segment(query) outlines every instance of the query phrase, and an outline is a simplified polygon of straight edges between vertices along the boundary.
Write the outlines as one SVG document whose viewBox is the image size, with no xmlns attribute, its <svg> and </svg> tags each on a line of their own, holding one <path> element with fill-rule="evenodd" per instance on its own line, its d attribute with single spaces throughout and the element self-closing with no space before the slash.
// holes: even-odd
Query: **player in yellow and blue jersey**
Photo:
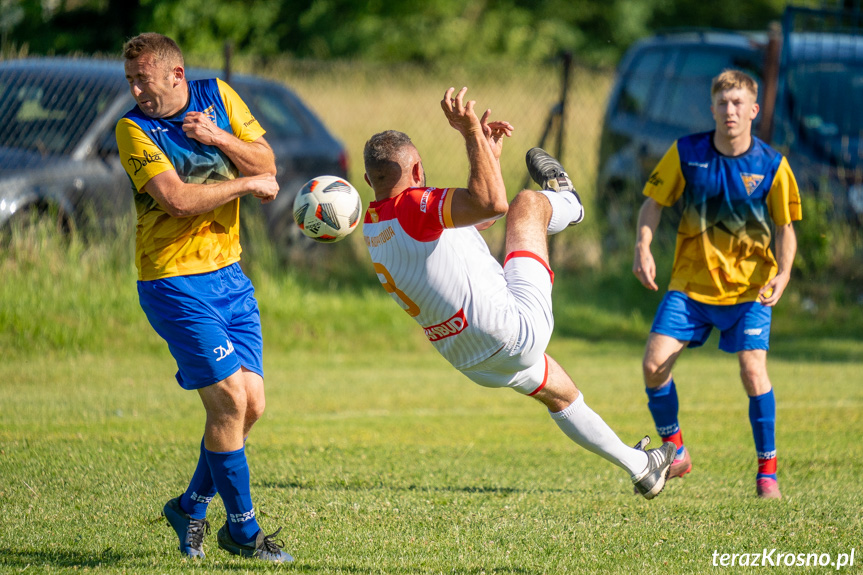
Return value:
<svg viewBox="0 0 863 575">
<path fill-rule="evenodd" d="M 664 207 L 683 204 L 670 285 L 656 313 L 642 364 L 649 408 L 662 440 L 675 443 L 678 452 L 668 478 L 686 475 L 692 468 L 690 453 L 684 445 L 678 418 L 678 399 L 671 368 L 685 347 L 702 346 L 715 326 L 721 333 L 719 349 L 738 355 L 742 381 L 749 398 L 749 414 L 758 460 L 756 491 L 760 498 L 781 498 L 777 477 L 775 434 L 776 404 L 766 365 L 772 311 L 788 284 L 797 246 L 792 222 L 802 218 L 798 186 L 786 159 L 750 132 L 758 111 L 756 82 L 745 73 L 728 69 L 714 79 L 711 92 L 715 130 L 678 139 L 665 154 L 643 188 L 646 199 L 639 213 L 633 271 L 646 288 L 657 291 L 655 261 L 649 248 Z M 775 241 L 775 256 L 770 246 Z"/>
<path fill-rule="evenodd" d="M 218 491 L 226 509 L 228 519 L 218 533 L 218 545 L 233 554 L 280 562 L 291 561 L 273 535 L 265 536 L 256 519 L 250 492 L 249 470 L 244 448 L 245 438 L 265 408 L 260 317 L 252 285 L 239 266 L 239 198 L 250 193 L 265 203 L 276 199 L 275 158 L 260 125 L 236 93 L 225 83 L 217 79 L 187 81 L 182 53 L 174 41 L 160 34 L 148 33 L 131 38 L 124 46 L 125 72 L 136 106 L 120 119 L 115 129 L 121 160 L 131 180 L 137 213 L 136 256 L 139 300 L 153 328 L 165 339 L 178 365 L 177 380 L 181 387 L 198 392 L 207 414 L 197 467 L 185 493 L 167 502 L 162 511 L 178 535 L 180 552 L 194 558 L 203 558 L 203 538 L 210 528 L 205 516 L 209 502 Z"/>
</svg>

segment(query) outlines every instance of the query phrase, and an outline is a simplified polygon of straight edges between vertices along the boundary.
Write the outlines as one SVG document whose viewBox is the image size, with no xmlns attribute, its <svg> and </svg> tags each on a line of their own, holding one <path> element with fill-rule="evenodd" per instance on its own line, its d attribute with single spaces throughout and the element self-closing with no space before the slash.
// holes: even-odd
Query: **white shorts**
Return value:
<svg viewBox="0 0 863 575">
<path fill-rule="evenodd" d="M 549 366 L 544 353 L 550 340 L 554 325 L 551 296 L 554 272 L 534 253 L 521 251 L 509 254 L 504 263 L 504 274 L 508 289 L 513 299 L 513 312 L 518 319 L 517 332 L 506 345 L 488 359 L 461 371 L 477 384 L 487 387 L 508 387 L 527 395 L 533 395 L 545 386 Z"/>
</svg>

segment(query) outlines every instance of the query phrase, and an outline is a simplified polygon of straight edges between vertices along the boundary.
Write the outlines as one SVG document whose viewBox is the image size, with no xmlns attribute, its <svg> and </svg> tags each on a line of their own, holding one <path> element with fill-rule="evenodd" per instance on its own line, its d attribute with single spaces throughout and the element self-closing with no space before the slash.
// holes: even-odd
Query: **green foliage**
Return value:
<svg viewBox="0 0 863 575">
<path fill-rule="evenodd" d="M 126 37 L 152 29 L 173 36 L 190 56 L 211 59 L 222 52 L 225 41 L 230 41 L 240 54 L 267 58 L 286 53 L 299 58 L 359 58 L 389 62 L 406 61 L 440 64 L 501 59 L 523 62 L 542 62 L 564 51 L 572 51 L 583 61 L 611 63 L 631 42 L 662 26 L 721 26 L 762 30 L 769 21 L 779 17 L 784 1 L 760 0 L 728 9 L 727 5 L 684 0 L 471 0 L 406 0 L 357 2 L 352 0 L 262 0 L 257 2 L 192 0 L 92 0 L 60 4 L 4 0 L 4 11 L 12 16 L 3 30 L 13 44 L 28 45 L 31 53 L 93 51 L 117 53 Z"/>
<path fill-rule="evenodd" d="M 653 2 L 655 10 L 651 15 L 649 26 L 654 29 L 679 27 L 684 25 L 711 28 L 723 28 L 743 30 L 764 30 L 769 22 L 779 20 L 788 0 L 750 0 L 743 2 L 726 3 L 721 5 L 700 0 L 687 0 L 661 1 Z M 796 5 L 819 4 L 823 6 L 825 2 L 818 0 L 792 2 Z"/>
<path fill-rule="evenodd" d="M 225 42 L 230 41 L 244 51 L 262 55 L 274 54 L 279 41 L 276 23 L 280 3 L 276 0 L 263 0 L 252 2 L 237 0 L 214 2 L 210 0 L 198 0 L 166 1 L 144 0 L 144 6 L 152 9 L 148 26 L 176 40 L 186 53 L 199 56 L 208 55 L 214 59 L 209 66 L 220 67 Z"/>
<path fill-rule="evenodd" d="M 795 230 L 798 237 L 798 253 L 795 264 L 800 274 L 812 276 L 821 276 L 830 266 L 836 238 L 831 220 L 832 206 L 829 199 L 814 196 L 806 198 L 804 217 L 796 226 Z"/>
</svg>

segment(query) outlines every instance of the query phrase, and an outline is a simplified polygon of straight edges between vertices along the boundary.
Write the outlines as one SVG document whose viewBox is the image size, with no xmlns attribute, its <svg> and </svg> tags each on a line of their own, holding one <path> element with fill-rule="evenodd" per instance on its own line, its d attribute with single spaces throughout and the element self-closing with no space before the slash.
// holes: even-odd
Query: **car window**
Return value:
<svg viewBox="0 0 863 575">
<path fill-rule="evenodd" d="M 677 50 L 674 59 L 667 67 L 666 80 L 664 87 L 648 113 L 651 120 L 665 124 L 676 126 L 691 132 L 707 131 L 713 128 L 714 124 L 710 110 L 710 88 L 712 79 L 725 69 L 731 68 L 740 69 L 752 75 L 758 80 L 757 66 L 751 57 L 725 49 L 706 50 L 689 48 Z"/>
<path fill-rule="evenodd" d="M 0 145 L 49 155 L 70 153 L 83 136 L 95 118 L 116 96 L 119 92 L 117 83 L 104 82 L 100 79 L 30 70 L 5 70 L 0 73 Z"/>
<path fill-rule="evenodd" d="M 251 87 L 238 84 L 235 88 L 241 97 L 269 135 L 276 139 L 287 139 L 300 137 L 305 134 L 304 125 L 300 119 L 299 115 L 291 105 L 286 94 L 279 89 L 262 86 Z"/>
<path fill-rule="evenodd" d="M 815 62 L 798 65 L 792 68 L 788 75 L 788 87 L 793 108 L 792 113 L 798 118 L 802 130 L 816 137 L 838 141 L 844 138 L 859 138 L 863 131 L 863 112 L 860 107 L 863 100 L 863 65 L 851 65 L 840 62 Z"/>
<path fill-rule="evenodd" d="M 656 75 L 660 67 L 664 54 L 662 50 L 645 50 L 635 59 L 633 63 L 624 74 L 622 78 L 620 95 L 617 102 L 616 112 L 640 116 L 645 113 L 651 92 L 655 89 Z"/>
</svg>

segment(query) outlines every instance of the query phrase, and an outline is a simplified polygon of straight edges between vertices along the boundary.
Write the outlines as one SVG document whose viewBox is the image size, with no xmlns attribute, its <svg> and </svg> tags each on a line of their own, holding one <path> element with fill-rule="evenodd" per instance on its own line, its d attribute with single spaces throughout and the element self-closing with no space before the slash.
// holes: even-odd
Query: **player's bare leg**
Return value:
<svg viewBox="0 0 863 575">
<path fill-rule="evenodd" d="M 663 489 L 675 450 L 672 444 L 664 444 L 662 448 L 647 451 L 630 447 L 623 443 L 605 421 L 588 406 L 571 378 L 553 358 L 546 356 L 548 363 L 548 373 L 546 385 L 533 396 L 547 407 L 552 418 L 565 435 L 582 447 L 600 456 L 626 470 L 630 475 L 637 490 L 648 499 L 653 498 Z"/>
<path fill-rule="evenodd" d="M 220 452 L 234 451 L 242 448 L 246 421 L 246 414 L 248 399 L 245 375 L 242 368 L 224 380 L 199 390 L 199 394 L 204 405 L 207 415 L 205 429 L 205 446 L 209 451 Z"/>
<path fill-rule="evenodd" d="M 758 461 L 758 472 L 756 478 L 756 493 L 761 499 L 781 499 L 781 493 L 778 486 L 775 433 L 776 407 L 772 386 L 767 371 L 767 350 L 745 350 L 738 352 L 741 380 L 749 398 L 749 416 L 755 442 Z"/>
<path fill-rule="evenodd" d="M 213 480 L 224 503 L 229 519 L 219 531 L 217 539 L 219 546 L 233 554 L 278 562 L 290 562 L 294 559 L 282 550 L 275 539 L 279 531 L 268 536 L 264 534 L 257 522 L 251 497 L 248 463 L 245 455 L 244 439 L 253 424 L 261 415 L 265 406 L 263 380 L 261 376 L 245 369 L 241 369 L 224 380 L 198 391 L 207 412 L 205 435 L 206 456 L 212 473 Z"/>
<path fill-rule="evenodd" d="M 257 374 L 241 369 L 222 381 L 198 391 L 207 412 L 207 421 L 198 466 L 186 493 L 167 502 L 162 513 L 179 537 L 179 551 L 191 558 L 204 558 L 203 539 L 210 530 L 209 522 L 205 519 L 206 508 L 216 491 L 212 478 L 208 452 L 215 452 L 216 457 L 225 452 L 234 452 L 242 447 L 244 438 L 254 422 L 261 414 L 263 407 L 263 379 Z M 185 497 L 188 504 L 199 507 L 188 514 L 180 501 Z"/>
<path fill-rule="evenodd" d="M 538 192 L 530 190 L 523 190 L 512 200 L 507 214 L 506 227 L 506 250 L 508 254 L 517 251 L 529 251 L 543 259 L 548 265 L 548 244 L 546 228 L 552 213 L 552 208 L 548 200 Z"/>
<path fill-rule="evenodd" d="M 654 419 L 657 430 L 664 442 L 674 443 L 677 452 L 669 474 L 669 479 L 683 476 L 692 471 L 692 465 L 690 453 L 683 443 L 683 436 L 679 426 L 676 388 L 673 381 L 672 372 L 674 364 L 688 343 L 669 336 L 652 332 L 649 336 L 642 365 L 645 388 L 648 398 L 648 407 Z"/>
<path fill-rule="evenodd" d="M 741 380 L 747 393 L 750 397 L 762 395 L 771 391 L 772 387 L 767 371 L 767 350 L 746 350 L 738 353 L 740 368 Z"/>
<path fill-rule="evenodd" d="M 238 399 L 245 397 L 245 409 L 239 409 L 234 400 L 228 398 L 234 394 L 229 392 L 223 398 L 220 387 L 212 388 L 203 392 L 202 400 L 213 401 L 223 410 L 226 403 L 232 405 L 229 411 L 234 412 L 243 411 L 242 422 L 242 442 L 247 437 L 251 428 L 263 413 L 265 405 L 263 379 L 260 375 L 243 368 L 218 385 L 231 390 L 240 389 Z M 163 509 L 163 514 L 177 533 L 180 541 L 179 551 L 193 558 L 204 558 L 203 539 L 210 530 L 210 525 L 204 516 L 198 513 L 194 516 L 184 510 L 181 501 L 185 494 L 168 501 Z M 202 444 L 199 465 L 203 469 L 197 469 L 191 483 L 195 486 L 192 497 L 194 501 L 205 510 L 215 491 L 212 480 L 198 477 L 199 472 L 205 474 L 207 478 L 212 477 L 206 455 L 206 441 Z M 210 451 L 234 451 L 224 447 L 224 441 L 228 441 L 227 445 L 234 445 L 233 438 L 218 434 L 216 444 L 210 443 Z M 215 422 L 221 420 L 223 416 L 215 415 L 207 420 Z"/>
<path fill-rule="evenodd" d="M 669 336 L 652 332 L 649 336 L 642 365 L 645 386 L 652 389 L 660 387 L 669 383 L 671 379 L 671 372 L 676 361 L 684 349 L 687 343 Z"/>
<path fill-rule="evenodd" d="M 545 386 L 532 396 L 548 408 L 551 416 L 566 435 L 579 445 L 628 471 L 637 489 L 648 499 L 655 497 L 663 488 L 673 457 L 674 449 L 667 446 L 647 452 L 626 446 L 602 419 L 587 405 L 572 379 L 554 359 L 547 356 L 548 372 Z M 548 263 L 548 236 L 582 220 L 584 212 L 574 188 L 559 163 L 542 150 L 534 149 L 527 154 L 528 168 L 537 183 L 549 189 L 539 191 L 523 190 L 512 201 L 507 215 L 506 254 L 527 250 Z"/>
</svg>

